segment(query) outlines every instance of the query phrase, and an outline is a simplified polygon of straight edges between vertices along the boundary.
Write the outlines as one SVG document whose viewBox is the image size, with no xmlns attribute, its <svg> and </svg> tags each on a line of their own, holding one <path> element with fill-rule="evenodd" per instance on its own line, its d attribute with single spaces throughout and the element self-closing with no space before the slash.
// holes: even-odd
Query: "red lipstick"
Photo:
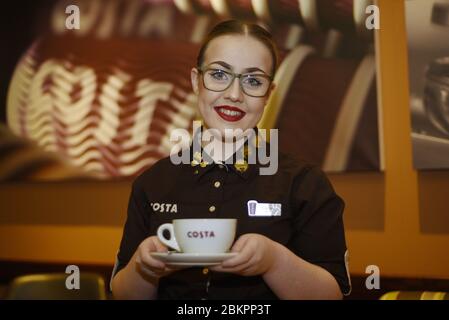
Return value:
<svg viewBox="0 0 449 320">
<path fill-rule="evenodd" d="M 246 113 L 242 110 L 236 107 L 234 107 L 226 105 L 222 105 L 218 106 L 215 106 L 214 109 L 220 117 L 226 121 L 233 122 L 235 122 L 240 120 L 244 117 Z"/>
</svg>

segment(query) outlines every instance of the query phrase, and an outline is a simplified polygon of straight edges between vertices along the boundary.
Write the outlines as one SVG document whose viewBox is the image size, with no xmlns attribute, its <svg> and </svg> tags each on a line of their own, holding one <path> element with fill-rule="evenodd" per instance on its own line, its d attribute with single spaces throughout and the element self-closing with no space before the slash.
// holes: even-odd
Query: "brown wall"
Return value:
<svg viewBox="0 0 449 320">
<path fill-rule="evenodd" d="M 352 274 L 363 274 L 367 265 L 378 265 L 383 276 L 421 277 L 432 278 L 449 278 L 449 207 L 446 202 L 449 197 L 449 171 L 419 172 L 413 171 L 408 98 L 407 47 L 404 17 L 404 5 L 402 0 L 380 0 L 381 18 L 381 30 L 377 33 L 378 57 L 381 69 L 379 74 L 382 109 L 385 173 L 357 173 L 330 175 L 335 187 L 346 201 L 345 221 L 347 232 L 347 241 L 351 256 L 350 267 Z M 0 190 L 0 259 L 91 264 L 112 264 L 120 241 L 131 182 L 114 183 L 52 183 L 1 185 Z"/>
</svg>

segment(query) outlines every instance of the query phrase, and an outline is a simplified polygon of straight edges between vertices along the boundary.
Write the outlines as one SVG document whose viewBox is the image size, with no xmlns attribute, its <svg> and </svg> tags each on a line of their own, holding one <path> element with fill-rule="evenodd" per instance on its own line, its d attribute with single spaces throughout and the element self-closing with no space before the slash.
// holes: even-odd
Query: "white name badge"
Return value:
<svg viewBox="0 0 449 320">
<path fill-rule="evenodd" d="M 281 204 L 279 203 L 260 203 L 255 200 L 249 200 L 247 204 L 248 210 L 248 215 L 251 216 L 256 217 L 277 216 L 281 216 Z"/>
</svg>

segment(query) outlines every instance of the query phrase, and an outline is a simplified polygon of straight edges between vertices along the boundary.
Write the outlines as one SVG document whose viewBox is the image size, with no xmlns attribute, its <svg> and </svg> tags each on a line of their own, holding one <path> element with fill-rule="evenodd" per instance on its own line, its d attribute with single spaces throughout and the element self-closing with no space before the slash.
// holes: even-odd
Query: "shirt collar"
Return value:
<svg viewBox="0 0 449 320">
<path fill-rule="evenodd" d="M 258 136 L 258 128 L 254 127 L 255 137 L 249 137 L 245 142 L 232 156 L 232 163 L 217 163 L 213 161 L 209 155 L 205 152 L 201 146 L 201 141 L 197 141 L 199 147 L 200 145 L 200 151 L 194 150 L 193 143 L 190 146 L 190 154 L 192 173 L 197 181 L 206 174 L 218 166 L 224 166 L 223 170 L 234 173 L 243 179 L 246 180 L 259 169 L 259 162 L 257 161 L 257 142 L 253 143 L 256 148 L 249 146 L 249 139 L 256 139 Z M 248 162 L 248 158 L 252 151 L 256 156 L 256 163 L 250 164 Z M 194 139 L 200 139 L 199 133 L 203 130 L 202 126 L 194 135 Z M 243 150 L 243 158 L 238 161 L 238 155 L 242 155 L 242 148 Z"/>
</svg>

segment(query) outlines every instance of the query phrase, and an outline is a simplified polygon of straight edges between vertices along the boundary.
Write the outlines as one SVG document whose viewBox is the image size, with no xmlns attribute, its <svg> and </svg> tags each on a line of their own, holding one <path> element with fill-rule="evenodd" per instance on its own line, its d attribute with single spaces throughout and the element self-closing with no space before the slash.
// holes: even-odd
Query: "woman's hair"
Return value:
<svg viewBox="0 0 449 320">
<path fill-rule="evenodd" d="M 197 58 L 197 66 L 201 67 L 204 59 L 204 55 L 210 42 L 217 37 L 227 35 L 246 35 L 251 36 L 263 43 L 269 50 L 271 54 L 273 63 L 271 76 L 274 76 L 278 65 L 278 51 L 271 34 L 264 28 L 256 24 L 243 22 L 236 20 L 228 20 L 219 23 L 212 29 L 203 42 Z"/>
</svg>

